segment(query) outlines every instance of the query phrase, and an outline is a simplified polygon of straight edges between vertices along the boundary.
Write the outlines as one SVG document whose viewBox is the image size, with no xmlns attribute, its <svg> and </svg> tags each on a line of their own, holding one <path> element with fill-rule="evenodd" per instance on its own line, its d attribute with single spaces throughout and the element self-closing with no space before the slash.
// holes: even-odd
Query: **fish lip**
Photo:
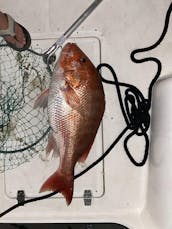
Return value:
<svg viewBox="0 0 172 229">
<path fill-rule="evenodd" d="M 75 69 L 70 69 L 66 70 L 63 70 L 63 73 L 74 72 L 78 70 Z M 82 72 L 86 72 L 83 70 L 79 70 L 80 74 Z"/>
<path fill-rule="evenodd" d="M 67 69 L 69 70 L 64 70 L 64 73 L 73 72 L 76 70 L 74 69 Z"/>
</svg>

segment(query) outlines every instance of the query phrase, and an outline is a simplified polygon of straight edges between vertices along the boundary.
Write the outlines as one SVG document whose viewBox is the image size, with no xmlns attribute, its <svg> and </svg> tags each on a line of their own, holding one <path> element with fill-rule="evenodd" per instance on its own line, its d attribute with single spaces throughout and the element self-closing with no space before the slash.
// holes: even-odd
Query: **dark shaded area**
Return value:
<svg viewBox="0 0 172 229">
<path fill-rule="evenodd" d="M 46 229 L 105 229 L 103 228 L 110 229 L 130 229 L 126 227 L 119 224 L 113 223 L 78 223 L 68 224 L 64 223 L 54 224 L 56 223 L 48 224 L 44 224 L 38 223 L 40 224 L 35 223 L 33 224 L 0 224 L 0 228 L 5 229 L 39 229 L 37 228 Z"/>
</svg>

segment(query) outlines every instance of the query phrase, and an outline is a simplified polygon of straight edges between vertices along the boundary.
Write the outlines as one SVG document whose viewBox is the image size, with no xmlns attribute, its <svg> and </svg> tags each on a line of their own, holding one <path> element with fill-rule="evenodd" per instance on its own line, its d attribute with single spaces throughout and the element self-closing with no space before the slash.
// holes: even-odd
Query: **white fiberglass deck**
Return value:
<svg viewBox="0 0 172 229">
<path fill-rule="evenodd" d="M 161 215 L 163 203 L 163 192 L 156 192 L 163 189 L 163 182 L 157 182 L 157 178 L 161 178 L 161 172 L 156 173 L 150 158 L 145 166 L 141 168 L 133 166 L 126 155 L 123 146 L 124 137 L 102 163 L 82 177 L 76 180 L 74 198 L 71 205 L 67 207 L 64 199 L 58 196 L 38 202 L 33 203 L 17 209 L 4 217 L 0 218 L 0 222 L 35 222 L 48 223 L 52 222 L 56 223 L 69 222 L 104 222 L 119 223 L 131 229 L 158 229 L 162 228 L 167 229 L 171 229 L 172 221 L 165 215 Z M 148 87 L 156 71 L 156 65 L 150 63 L 146 63 L 138 65 L 133 63 L 130 58 L 131 51 L 137 48 L 147 47 L 157 41 L 162 31 L 166 11 L 171 1 L 169 0 L 160 1 L 154 0 L 134 1 L 122 0 L 104 0 L 93 13 L 78 29 L 68 41 L 76 42 L 87 54 L 92 60 L 95 65 L 104 62 L 111 64 L 114 68 L 120 81 L 135 85 L 147 97 Z M 33 47 L 39 47 L 43 50 L 49 47 L 71 24 L 86 8 L 93 1 L 67 0 L 29 0 L 25 1 L 19 0 L 0 0 L 0 4 L 1 10 L 9 13 L 29 30 L 33 39 Z M 24 189 L 27 197 L 31 197 L 38 196 L 39 188 L 41 184 L 56 167 L 57 162 L 54 160 L 43 162 L 39 156 L 13 170 L 0 174 L 0 213 L 16 203 L 16 194 L 19 189 Z M 122 116 L 114 86 L 104 85 L 106 100 L 106 109 L 103 121 L 103 125 L 100 129 L 93 147 L 86 164 L 77 166 L 77 171 L 88 165 L 105 151 L 115 138 L 119 135 L 126 125 Z M 162 61 L 163 67 L 161 76 L 167 75 L 172 72 L 171 62 L 172 58 L 172 29 L 170 27 L 167 35 L 161 46 L 149 53 L 141 54 L 140 58 L 149 55 L 157 56 Z M 137 139 L 133 139 L 130 144 L 133 153 L 138 160 L 142 158 L 144 146 L 143 142 Z M 93 198 L 91 206 L 84 206 L 83 195 L 85 189 L 91 189 L 93 193 Z M 161 199 L 161 204 L 158 205 L 158 199 Z M 104 74 L 105 78 L 112 76 Z"/>
</svg>

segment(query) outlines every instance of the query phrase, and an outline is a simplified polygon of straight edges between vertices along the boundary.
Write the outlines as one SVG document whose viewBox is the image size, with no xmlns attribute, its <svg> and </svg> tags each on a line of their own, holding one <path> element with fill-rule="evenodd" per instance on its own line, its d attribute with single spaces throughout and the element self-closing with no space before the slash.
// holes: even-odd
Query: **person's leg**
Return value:
<svg viewBox="0 0 172 229">
<path fill-rule="evenodd" d="M 23 47 L 26 43 L 25 35 L 24 34 L 22 29 L 18 23 L 15 23 L 15 25 L 14 30 L 16 35 L 15 37 L 8 35 L 3 36 L 6 41 L 11 43 L 15 45 L 18 48 L 23 48 Z M 1 12 L 0 13 L 0 30 L 3 30 L 8 28 L 8 20 L 6 14 L 5 14 Z"/>
</svg>

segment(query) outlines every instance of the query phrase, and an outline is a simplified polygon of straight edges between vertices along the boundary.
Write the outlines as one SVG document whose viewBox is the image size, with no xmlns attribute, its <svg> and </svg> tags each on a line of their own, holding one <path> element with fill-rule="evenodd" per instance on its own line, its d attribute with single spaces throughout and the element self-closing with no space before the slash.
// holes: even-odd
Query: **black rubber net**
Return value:
<svg viewBox="0 0 172 229">
<path fill-rule="evenodd" d="M 6 170 L 12 169 L 30 160 L 39 153 L 44 151 L 47 140 L 47 135 L 49 128 L 47 114 L 41 109 L 33 109 L 34 102 L 37 96 L 45 89 L 49 82 L 50 76 L 43 61 L 42 56 L 37 54 L 31 50 L 20 52 L 18 52 L 8 47 L 0 39 L 0 172 L 4 172 Z"/>
</svg>

